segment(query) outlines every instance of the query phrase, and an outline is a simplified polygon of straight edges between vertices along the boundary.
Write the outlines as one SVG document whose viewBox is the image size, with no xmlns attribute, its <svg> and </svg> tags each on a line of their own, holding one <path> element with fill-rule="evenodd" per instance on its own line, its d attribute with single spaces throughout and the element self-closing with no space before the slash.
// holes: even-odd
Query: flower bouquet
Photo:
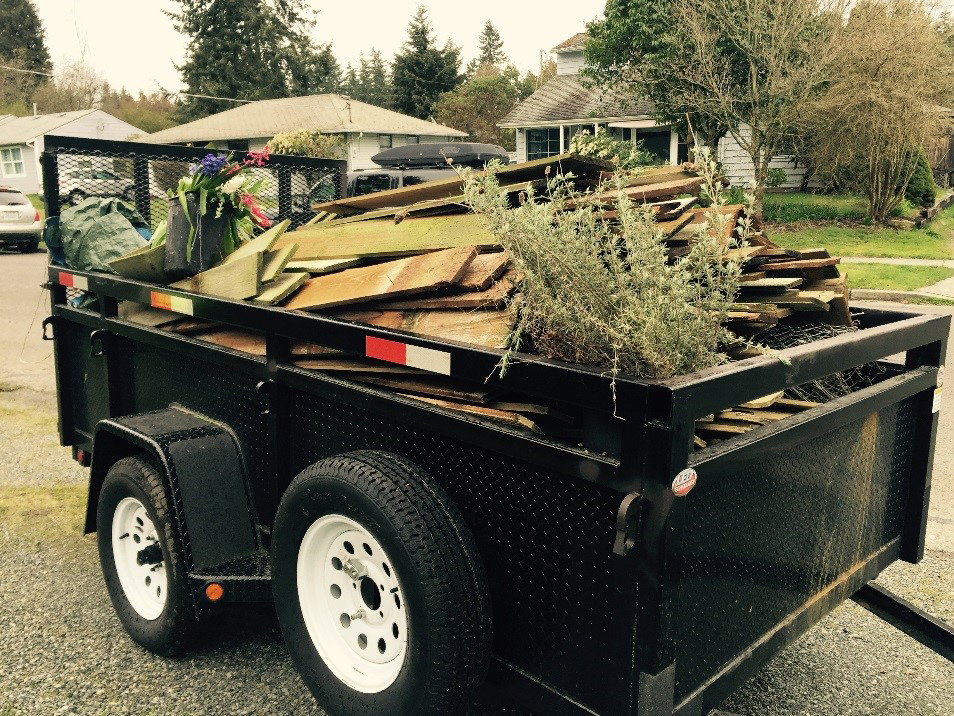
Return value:
<svg viewBox="0 0 954 716">
<path fill-rule="evenodd" d="M 266 185 L 266 178 L 252 176 L 252 167 L 262 167 L 268 159 L 268 146 L 261 152 L 250 152 L 243 162 L 234 162 L 231 155 L 209 153 L 199 162 L 190 166 L 190 174 L 180 179 L 176 188 L 168 192 L 170 200 L 165 243 L 165 270 L 171 281 L 193 275 L 209 268 L 224 258 L 250 237 L 255 226 L 266 228 L 271 223 L 262 211 L 257 197 Z"/>
</svg>

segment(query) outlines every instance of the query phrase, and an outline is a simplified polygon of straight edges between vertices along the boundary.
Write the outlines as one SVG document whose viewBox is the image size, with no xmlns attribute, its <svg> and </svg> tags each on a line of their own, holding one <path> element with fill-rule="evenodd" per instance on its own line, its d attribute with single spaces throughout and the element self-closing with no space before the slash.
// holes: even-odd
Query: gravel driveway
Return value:
<svg viewBox="0 0 954 716">
<path fill-rule="evenodd" d="M 0 461 L 0 716 L 69 714 L 86 715 L 286 714 L 305 715 L 318 713 L 287 658 L 271 607 L 240 608 L 225 612 L 209 627 L 204 649 L 180 661 L 157 658 L 136 647 L 123 633 L 109 603 L 100 575 L 94 538 L 80 535 L 85 474 L 58 445 L 55 430 L 55 403 L 49 345 L 38 340 L 38 322 L 48 311 L 38 302 L 44 257 L 0 254 L 0 328 L 7 339 L 0 343 L 0 442 L 5 460 Z M 849 601 L 782 653 L 722 707 L 744 716 L 786 716 L 897 715 L 954 716 L 954 666 Z M 921 565 L 894 564 L 878 581 L 946 621 L 954 622 L 954 458 L 954 424 L 948 412 L 939 438 L 928 555 Z M 41 305 L 33 329 L 22 344 L 37 305 Z M 944 397 L 948 411 L 954 410 L 954 389 Z"/>
</svg>

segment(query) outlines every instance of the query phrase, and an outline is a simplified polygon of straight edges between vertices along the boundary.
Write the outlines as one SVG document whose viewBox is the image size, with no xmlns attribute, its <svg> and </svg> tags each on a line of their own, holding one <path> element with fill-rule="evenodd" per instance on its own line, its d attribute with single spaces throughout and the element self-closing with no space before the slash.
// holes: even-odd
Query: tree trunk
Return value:
<svg viewBox="0 0 954 716">
<path fill-rule="evenodd" d="M 763 220 L 763 203 L 769 165 L 771 157 L 763 158 L 760 151 L 757 155 L 752 157 L 754 168 L 754 175 L 753 184 L 751 190 L 753 200 L 752 203 L 752 216 L 753 220 L 757 225 L 761 225 Z"/>
</svg>

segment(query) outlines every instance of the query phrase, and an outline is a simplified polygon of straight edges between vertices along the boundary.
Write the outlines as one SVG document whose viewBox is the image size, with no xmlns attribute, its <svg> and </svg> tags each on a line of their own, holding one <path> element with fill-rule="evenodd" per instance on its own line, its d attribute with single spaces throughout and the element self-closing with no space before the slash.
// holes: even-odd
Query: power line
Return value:
<svg viewBox="0 0 954 716">
<path fill-rule="evenodd" d="M 31 74 L 51 77 L 55 76 L 51 73 L 42 72 L 20 68 L 4 65 L 0 65 L 0 69 L 5 69 L 11 71 Z"/>
</svg>

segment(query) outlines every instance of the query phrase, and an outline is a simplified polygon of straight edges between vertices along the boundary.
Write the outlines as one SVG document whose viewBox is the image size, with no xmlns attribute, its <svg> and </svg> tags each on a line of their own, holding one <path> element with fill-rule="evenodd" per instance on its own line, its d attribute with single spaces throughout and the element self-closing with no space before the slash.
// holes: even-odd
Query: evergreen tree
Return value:
<svg viewBox="0 0 954 716">
<path fill-rule="evenodd" d="M 308 37 L 314 23 L 303 0 L 176 0 L 180 10 L 169 13 L 177 30 L 191 38 L 185 61 L 178 68 L 188 93 L 249 100 L 276 98 L 333 90 L 337 88 L 340 71 L 329 46 L 315 47 Z M 234 107 L 234 102 L 190 97 L 180 105 L 179 119 L 189 120 Z"/>
<path fill-rule="evenodd" d="M 0 5 L 0 63 L 35 72 L 50 72 L 52 67 L 48 50 L 45 44 L 44 30 L 32 0 L 4 0 Z M 0 102 L 27 104 L 31 93 L 43 79 L 41 75 L 5 70 L 0 70 Z"/>
<path fill-rule="evenodd" d="M 380 52 L 376 50 L 372 50 L 367 66 L 366 80 L 364 87 L 364 101 L 380 107 L 390 108 L 391 102 L 391 90 L 389 85 L 386 67 Z"/>
<path fill-rule="evenodd" d="M 491 22 L 487 20 L 479 38 L 479 45 L 478 54 L 476 61 L 478 66 L 487 65 L 501 66 L 506 64 L 508 59 L 506 55 L 503 51 L 503 42 L 499 33 Z"/>
<path fill-rule="evenodd" d="M 395 56 L 392 67 L 393 108 L 400 112 L 425 119 L 431 116 L 435 102 L 442 93 L 452 90 L 461 83 L 459 49 L 448 41 L 441 50 L 436 46 L 424 6 L 420 6 L 408 27 L 408 37 L 400 53 Z"/>
<path fill-rule="evenodd" d="M 435 106 L 435 118 L 440 123 L 468 133 L 470 140 L 500 145 L 509 150 L 515 149 L 515 133 L 513 129 L 502 129 L 496 124 L 519 102 L 534 92 L 533 83 L 527 77 L 521 79 L 518 71 L 512 64 L 502 69 L 492 65 L 482 65 L 473 77 L 452 91 L 442 94 Z"/>
</svg>

